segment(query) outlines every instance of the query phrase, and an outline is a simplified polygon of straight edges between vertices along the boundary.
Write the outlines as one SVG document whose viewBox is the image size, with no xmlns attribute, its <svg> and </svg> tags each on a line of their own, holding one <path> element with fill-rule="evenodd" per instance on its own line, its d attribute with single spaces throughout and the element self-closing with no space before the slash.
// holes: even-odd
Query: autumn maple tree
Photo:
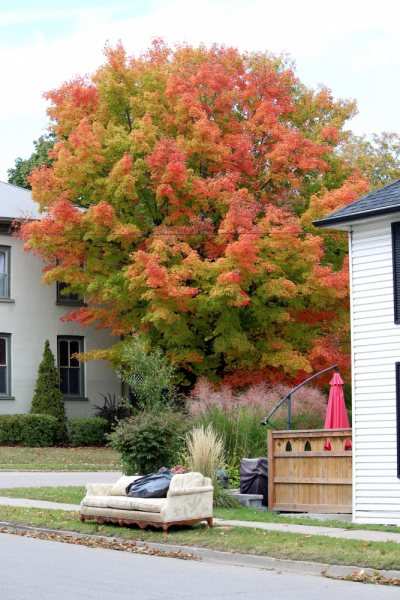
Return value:
<svg viewBox="0 0 400 600">
<path fill-rule="evenodd" d="M 52 163 L 33 171 L 30 180 L 34 198 L 45 212 L 41 221 L 23 223 L 20 233 L 26 240 L 26 249 L 33 249 L 46 261 L 44 283 L 59 281 L 70 283 L 70 291 L 85 297 L 88 305 L 66 315 L 83 325 L 110 329 L 117 341 L 111 349 L 89 352 L 82 360 L 104 358 L 117 365 L 123 344 L 129 344 L 130 335 L 139 333 L 150 347 L 160 347 L 177 367 L 178 379 L 185 386 L 201 375 L 243 385 L 258 378 L 290 379 L 334 363 L 348 367 L 348 268 L 344 235 L 317 231 L 311 221 L 359 197 L 367 188 L 335 150 L 343 139 L 343 125 L 356 111 L 354 102 L 333 99 L 329 89 L 308 90 L 297 78 L 288 59 L 261 53 L 241 54 L 236 49 L 219 46 L 193 48 L 185 45 L 171 49 L 158 39 L 140 58 L 128 58 L 122 45 L 105 49 L 106 62 L 90 77 L 75 79 L 44 95 L 50 102 L 51 131 L 58 137 L 50 156 Z"/>
</svg>

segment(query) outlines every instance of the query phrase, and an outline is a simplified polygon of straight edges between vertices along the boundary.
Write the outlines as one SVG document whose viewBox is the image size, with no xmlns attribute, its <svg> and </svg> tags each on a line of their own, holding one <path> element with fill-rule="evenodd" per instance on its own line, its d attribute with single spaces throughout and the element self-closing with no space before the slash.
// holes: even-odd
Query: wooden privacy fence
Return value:
<svg viewBox="0 0 400 600">
<path fill-rule="evenodd" d="M 340 513 L 352 513 L 352 429 L 333 429 L 331 430 L 278 431 L 268 430 L 269 486 L 269 510 L 301 512 Z"/>
</svg>

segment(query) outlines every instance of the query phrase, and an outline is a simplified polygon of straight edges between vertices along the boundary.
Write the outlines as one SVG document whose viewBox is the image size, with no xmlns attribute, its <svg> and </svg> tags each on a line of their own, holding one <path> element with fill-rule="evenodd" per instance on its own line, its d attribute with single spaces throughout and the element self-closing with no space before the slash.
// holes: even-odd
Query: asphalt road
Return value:
<svg viewBox="0 0 400 600">
<path fill-rule="evenodd" d="M 0 488 L 25 487 L 36 487 L 49 486 L 53 487 L 60 486 L 81 486 L 87 483 L 115 483 L 121 477 L 122 473 L 116 472 L 99 471 L 95 472 L 12 472 L 0 471 Z"/>
<path fill-rule="evenodd" d="M 246 568 L 151 556 L 135 555 L 117 551 L 89 548 L 5 534 L 0 534 L 0 599 L 5 600 L 84 600 L 92 598 L 96 600 L 193 600 L 201 599 L 276 600 L 338 600 L 341 596 L 354 600 L 389 600 L 400 597 L 398 589 L 380 586 L 338 581 L 317 577 Z"/>
</svg>

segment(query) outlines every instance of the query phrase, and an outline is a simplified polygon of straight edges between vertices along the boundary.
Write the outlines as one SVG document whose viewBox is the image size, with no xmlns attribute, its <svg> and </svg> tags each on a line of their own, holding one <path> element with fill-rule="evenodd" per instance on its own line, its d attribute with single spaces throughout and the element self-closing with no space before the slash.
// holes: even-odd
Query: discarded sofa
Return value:
<svg viewBox="0 0 400 600">
<path fill-rule="evenodd" d="M 210 478 L 203 477 L 202 473 L 193 472 L 185 474 L 177 474 L 172 477 L 166 498 L 136 498 L 126 495 L 126 488 L 136 477 L 123 476 L 114 484 L 86 484 L 87 492 L 81 503 L 80 513 L 82 523 L 86 520 L 96 520 L 101 524 L 107 521 L 117 523 L 121 526 L 135 524 L 142 529 L 150 525 L 155 527 L 162 528 L 165 533 L 171 525 L 192 525 L 206 520 L 211 528 L 213 524 L 213 486 Z"/>
</svg>

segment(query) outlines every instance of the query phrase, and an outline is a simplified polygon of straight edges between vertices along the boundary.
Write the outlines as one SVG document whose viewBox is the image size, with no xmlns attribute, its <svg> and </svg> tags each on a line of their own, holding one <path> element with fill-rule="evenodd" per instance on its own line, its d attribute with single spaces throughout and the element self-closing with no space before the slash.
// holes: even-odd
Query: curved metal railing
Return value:
<svg viewBox="0 0 400 600">
<path fill-rule="evenodd" d="M 270 413 L 261 423 L 261 425 L 269 425 L 276 430 L 280 430 L 269 421 L 270 418 L 283 403 L 288 400 L 287 430 L 290 430 L 291 403 L 291 395 L 304 385 L 310 381 L 314 379 L 320 375 L 334 369 L 337 374 L 338 370 L 337 364 L 333 366 L 328 368 L 320 372 L 309 378 L 303 382 L 295 388 L 280 401 L 277 405 Z"/>
</svg>

